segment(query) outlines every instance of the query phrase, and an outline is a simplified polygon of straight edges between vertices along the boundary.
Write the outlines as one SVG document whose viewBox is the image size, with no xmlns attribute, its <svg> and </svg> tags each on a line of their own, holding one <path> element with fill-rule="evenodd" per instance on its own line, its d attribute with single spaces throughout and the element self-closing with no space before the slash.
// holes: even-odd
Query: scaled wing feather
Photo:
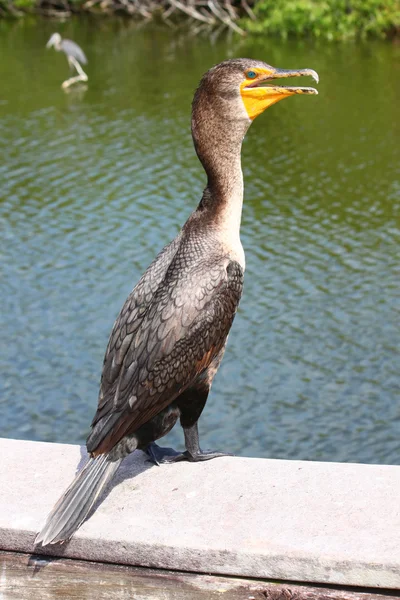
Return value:
<svg viewBox="0 0 400 600">
<path fill-rule="evenodd" d="M 212 256 L 208 263 L 186 269 L 179 254 L 170 249 L 167 253 L 173 257 L 163 276 L 153 279 L 153 290 L 149 292 L 148 302 L 144 301 L 144 288 L 150 289 L 150 283 L 141 280 L 126 302 L 114 327 L 105 360 L 99 405 L 88 441 L 88 449 L 95 455 L 109 451 L 125 435 L 135 431 L 167 406 L 206 369 L 223 348 L 240 299 L 243 273 L 241 267 L 227 258 L 216 260 Z M 132 311 L 137 317 L 131 319 Z"/>
</svg>

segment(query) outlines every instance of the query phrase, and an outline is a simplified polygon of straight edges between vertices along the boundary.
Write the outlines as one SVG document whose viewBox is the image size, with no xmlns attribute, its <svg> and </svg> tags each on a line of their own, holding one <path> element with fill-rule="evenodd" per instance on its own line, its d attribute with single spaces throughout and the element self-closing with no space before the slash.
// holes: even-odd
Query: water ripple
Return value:
<svg viewBox="0 0 400 600">
<path fill-rule="evenodd" d="M 398 262 L 400 191 L 398 133 L 396 123 L 398 93 L 388 94 L 388 85 L 399 86 L 389 75 L 395 49 L 376 43 L 374 53 L 366 58 L 361 45 L 352 52 L 354 71 L 331 68 L 345 60 L 340 47 L 320 50 L 288 43 L 284 46 L 269 45 L 270 62 L 285 66 L 310 64 L 321 72 L 321 91 L 317 101 L 298 98 L 273 108 L 253 125 L 242 150 L 246 190 L 242 234 L 247 263 L 244 295 L 223 362 L 200 425 L 204 446 L 227 449 L 238 454 L 308 459 L 398 463 L 400 439 L 399 328 L 399 273 Z M 82 443 L 94 410 L 104 349 L 112 323 L 126 296 L 157 251 L 174 236 L 199 199 L 205 180 L 193 151 L 189 130 L 189 114 L 192 91 L 206 66 L 235 53 L 226 40 L 209 49 L 206 41 L 173 41 L 169 35 L 152 33 L 155 48 L 151 62 L 140 59 L 149 51 L 147 34 L 140 30 L 133 36 L 105 29 L 100 37 L 91 35 L 91 25 L 75 25 L 74 34 L 86 36 L 88 53 L 102 63 L 90 60 L 90 86 L 85 95 L 64 97 L 57 87 L 62 77 L 60 57 L 45 55 L 48 62 L 31 94 L 21 97 L 20 84 L 30 78 L 23 59 L 33 46 L 40 52 L 51 24 L 29 29 L 8 29 L 14 45 L 0 44 L 0 50 L 16 49 L 0 68 L 7 69 L 10 99 L 0 103 L 0 132 L 5 158 L 0 164 L 2 245 L 0 260 L 2 301 L 1 328 L 0 436 Z M 246 41 L 237 51 L 246 55 L 262 55 L 266 49 Z M 368 60 L 369 96 L 362 95 L 359 76 Z M 178 429 L 170 435 L 170 443 L 182 443 Z M 186 62 L 182 46 L 192 58 Z"/>
</svg>

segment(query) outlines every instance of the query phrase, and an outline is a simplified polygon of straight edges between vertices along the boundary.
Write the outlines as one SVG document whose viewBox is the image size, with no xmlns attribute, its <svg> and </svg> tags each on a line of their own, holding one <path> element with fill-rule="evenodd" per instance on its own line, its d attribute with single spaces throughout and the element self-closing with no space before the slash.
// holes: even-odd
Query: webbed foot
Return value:
<svg viewBox="0 0 400 600">
<path fill-rule="evenodd" d="M 155 442 L 151 442 L 143 451 L 146 453 L 150 460 L 150 461 L 159 466 L 160 464 L 168 462 L 172 462 L 178 457 L 182 456 L 182 453 L 178 452 L 171 448 L 163 447 L 158 446 Z"/>
<path fill-rule="evenodd" d="M 226 456 L 233 456 L 232 453 L 223 452 L 210 450 L 206 450 L 204 451 L 200 449 L 198 452 L 192 454 L 187 451 L 182 454 L 182 458 L 178 460 L 187 460 L 190 462 L 198 462 L 210 460 L 214 458 Z"/>
<path fill-rule="evenodd" d="M 209 450 L 205 451 L 200 450 L 193 454 L 187 451 L 181 453 L 176 451 L 171 448 L 164 448 L 157 445 L 157 444 L 153 442 L 146 447 L 145 452 L 154 463 L 158 465 L 168 463 L 172 463 L 184 461 L 195 462 L 210 460 L 214 458 L 225 456 L 234 456 L 230 453 L 227 453 Z"/>
</svg>

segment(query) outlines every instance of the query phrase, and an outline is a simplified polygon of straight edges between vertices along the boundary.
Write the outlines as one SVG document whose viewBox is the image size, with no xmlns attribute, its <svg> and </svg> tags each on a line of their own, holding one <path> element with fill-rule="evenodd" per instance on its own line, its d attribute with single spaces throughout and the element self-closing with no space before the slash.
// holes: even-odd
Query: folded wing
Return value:
<svg viewBox="0 0 400 600">
<path fill-rule="evenodd" d="M 88 449 L 94 456 L 110 450 L 126 435 L 135 431 L 166 407 L 206 369 L 223 347 L 237 309 L 242 289 L 243 271 L 237 263 L 225 258 L 216 261 L 211 258 L 208 264 L 202 263 L 190 269 L 184 269 L 175 255 L 150 301 L 146 302 L 140 282 L 126 302 L 115 324 L 106 353 L 98 409 L 92 424 L 93 429 L 88 439 Z"/>
</svg>

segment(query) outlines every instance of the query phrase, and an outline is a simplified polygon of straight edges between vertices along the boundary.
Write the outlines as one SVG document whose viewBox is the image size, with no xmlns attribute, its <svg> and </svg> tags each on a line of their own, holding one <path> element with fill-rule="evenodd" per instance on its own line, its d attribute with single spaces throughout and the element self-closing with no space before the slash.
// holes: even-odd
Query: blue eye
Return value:
<svg viewBox="0 0 400 600">
<path fill-rule="evenodd" d="M 257 74 L 256 72 L 250 70 L 250 71 L 247 72 L 246 75 L 247 78 L 252 79 L 256 78 Z"/>
</svg>

